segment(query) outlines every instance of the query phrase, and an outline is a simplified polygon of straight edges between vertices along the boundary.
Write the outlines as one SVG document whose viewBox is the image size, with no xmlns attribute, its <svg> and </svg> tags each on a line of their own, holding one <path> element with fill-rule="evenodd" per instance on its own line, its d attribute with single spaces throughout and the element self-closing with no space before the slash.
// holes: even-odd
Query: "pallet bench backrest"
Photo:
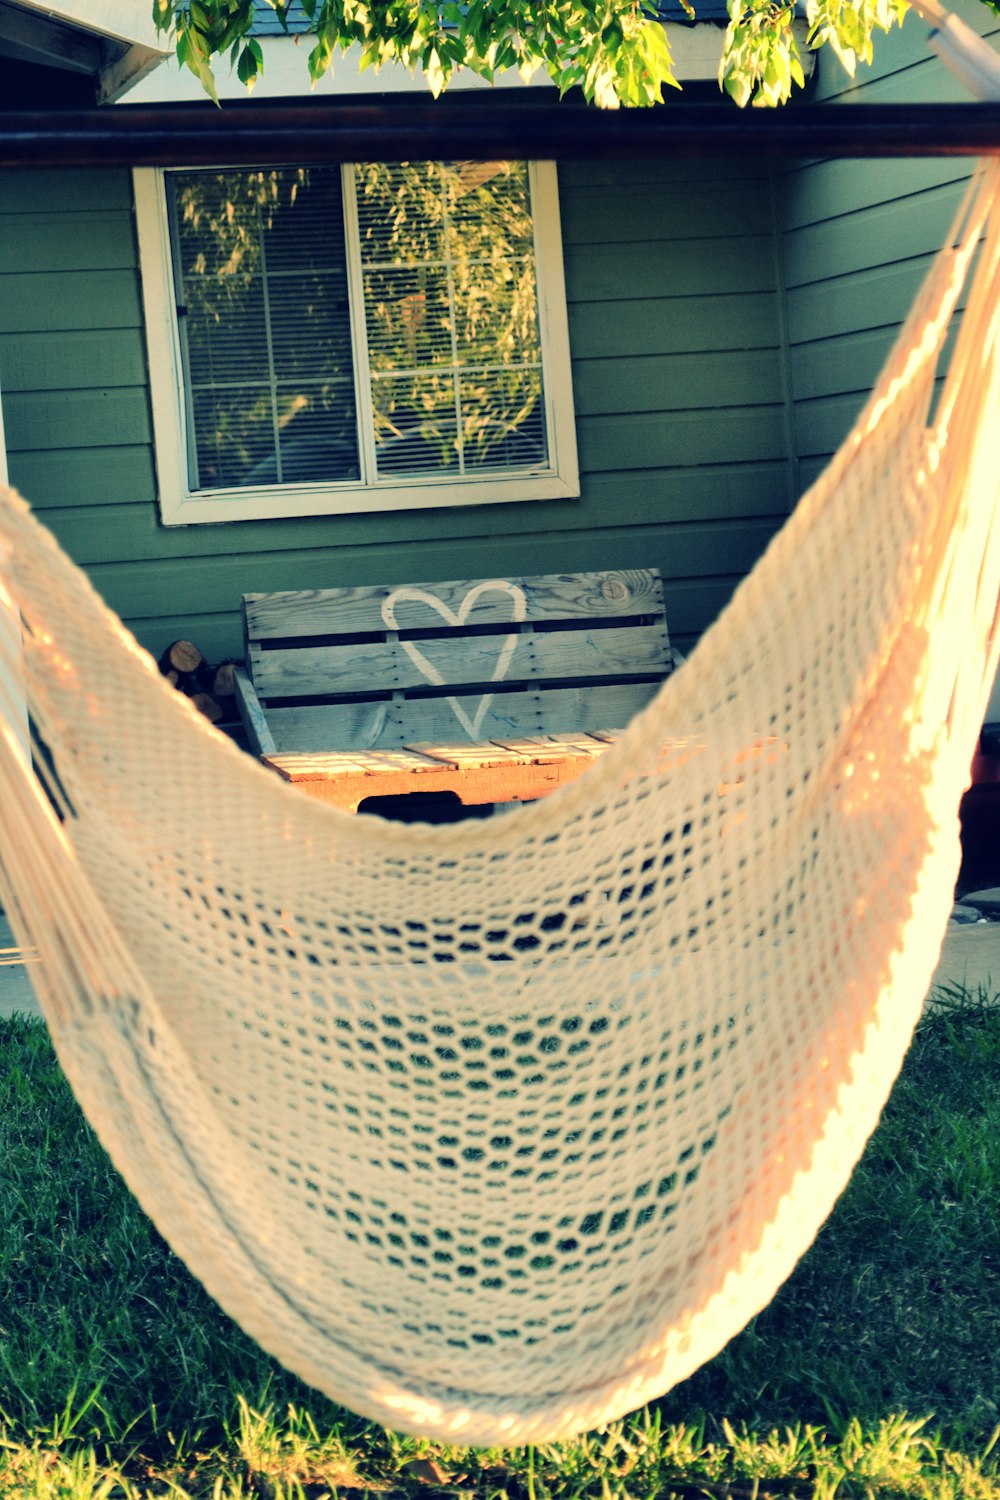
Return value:
<svg viewBox="0 0 1000 1500">
<path fill-rule="evenodd" d="M 260 720 L 258 752 L 390 748 L 427 741 L 479 741 L 625 725 L 673 668 L 660 574 L 653 569 L 254 594 L 243 597 L 248 675 Z"/>
</svg>

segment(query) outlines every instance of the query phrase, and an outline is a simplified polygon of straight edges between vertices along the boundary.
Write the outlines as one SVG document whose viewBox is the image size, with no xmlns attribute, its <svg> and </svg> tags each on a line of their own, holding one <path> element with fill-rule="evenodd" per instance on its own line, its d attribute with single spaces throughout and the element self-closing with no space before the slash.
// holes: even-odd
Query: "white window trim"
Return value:
<svg viewBox="0 0 1000 1500">
<path fill-rule="evenodd" d="M 507 477 L 379 482 L 367 485 L 360 481 L 190 492 L 187 474 L 186 419 L 163 169 L 139 168 L 133 172 L 161 519 L 166 526 L 322 515 L 349 514 L 574 497 L 580 493 L 571 379 L 569 342 L 555 163 L 529 163 L 536 260 L 544 393 L 550 460 L 544 471 Z"/>
</svg>

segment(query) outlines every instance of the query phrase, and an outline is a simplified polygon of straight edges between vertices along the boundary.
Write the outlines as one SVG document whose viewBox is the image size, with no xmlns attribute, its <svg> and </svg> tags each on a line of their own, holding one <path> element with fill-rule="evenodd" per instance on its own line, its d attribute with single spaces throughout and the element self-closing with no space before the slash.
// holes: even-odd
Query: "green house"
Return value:
<svg viewBox="0 0 1000 1500">
<path fill-rule="evenodd" d="M 7 473 L 147 648 L 189 637 L 213 660 L 241 653 L 240 598 L 243 592 L 651 565 L 663 570 L 671 635 L 683 652 L 693 646 L 844 436 L 957 204 L 970 165 L 965 159 L 778 162 L 706 160 L 471 162 L 457 139 L 453 161 L 390 166 L 151 168 L 17 168 L 0 171 L 0 394 Z M 0 3 L 0 80 L 12 106 L 53 110 L 102 100 L 108 111 L 197 97 L 197 89 L 123 0 L 86 4 Z M 826 55 L 793 110 L 824 102 L 961 100 L 964 92 L 927 49 L 927 27 L 913 15 L 853 81 Z M 687 91 L 663 107 L 683 112 L 686 98 L 711 98 L 722 35 L 718 9 L 695 27 L 669 21 Z M 412 80 L 359 73 L 347 57 L 318 98 L 378 100 L 397 112 L 404 141 Z M 261 20 L 269 61 L 256 100 L 307 92 L 305 57 Z M 1000 50 L 1000 24 L 978 0 L 962 0 L 961 14 Z M 527 87 L 475 93 L 483 110 L 521 107 Z"/>
</svg>

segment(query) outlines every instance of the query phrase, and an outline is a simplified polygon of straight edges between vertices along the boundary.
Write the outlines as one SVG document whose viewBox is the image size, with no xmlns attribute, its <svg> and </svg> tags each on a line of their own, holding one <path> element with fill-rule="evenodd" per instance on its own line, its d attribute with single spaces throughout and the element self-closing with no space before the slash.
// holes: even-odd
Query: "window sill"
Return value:
<svg viewBox="0 0 1000 1500">
<path fill-rule="evenodd" d="M 164 526 L 234 522 L 268 519 L 378 513 L 395 510 L 408 510 L 573 498 L 580 495 L 578 476 L 548 474 L 504 479 L 490 479 L 428 484 L 335 487 L 297 486 L 205 492 L 198 495 L 180 495 L 172 499 L 160 493 L 161 520 Z"/>
</svg>

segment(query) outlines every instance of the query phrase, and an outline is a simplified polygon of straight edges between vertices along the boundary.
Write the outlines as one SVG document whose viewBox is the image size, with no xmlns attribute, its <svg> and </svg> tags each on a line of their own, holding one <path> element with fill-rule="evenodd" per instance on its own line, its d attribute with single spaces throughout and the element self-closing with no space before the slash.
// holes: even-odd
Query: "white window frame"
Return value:
<svg viewBox="0 0 1000 1500">
<path fill-rule="evenodd" d="M 164 179 L 168 168 L 136 168 L 133 173 L 161 519 L 165 526 L 385 511 L 576 497 L 580 492 L 555 162 L 528 163 L 534 233 L 545 411 L 549 451 L 548 465 L 533 472 L 487 477 L 422 476 L 409 480 L 312 482 L 191 492 L 188 481 L 186 415 Z M 349 236 L 357 234 L 350 169 L 343 168 L 345 222 Z M 364 347 L 364 312 L 352 285 L 352 328 L 354 347 Z"/>
</svg>

